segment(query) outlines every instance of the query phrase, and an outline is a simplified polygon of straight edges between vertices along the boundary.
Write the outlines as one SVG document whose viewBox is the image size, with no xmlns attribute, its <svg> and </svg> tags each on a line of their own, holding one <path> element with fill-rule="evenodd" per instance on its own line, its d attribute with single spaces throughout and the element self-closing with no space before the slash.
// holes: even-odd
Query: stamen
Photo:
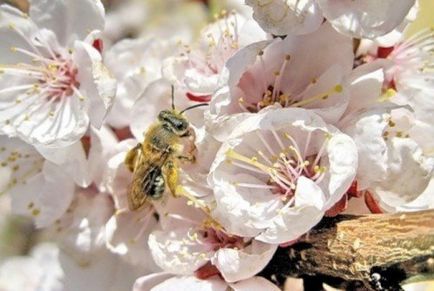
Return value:
<svg viewBox="0 0 434 291">
<path fill-rule="evenodd" d="M 271 130 L 271 131 L 278 144 L 282 150 L 285 148 L 280 138 L 274 129 Z"/>
<path fill-rule="evenodd" d="M 271 147 L 264 138 L 261 133 L 262 132 L 256 131 L 255 132 L 260 139 L 263 144 L 271 155 L 274 156 L 276 155 L 274 151 L 273 151 Z"/>
<path fill-rule="evenodd" d="M 329 96 L 330 95 L 338 93 L 341 93 L 343 89 L 342 86 L 343 85 L 338 84 L 328 91 L 324 93 L 319 94 L 309 98 L 291 104 L 291 106 L 296 107 L 301 107 L 309 104 L 319 100 L 324 100 L 328 98 Z"/>
<path fill-rule="evenodd" d="M 278 187 L 277 186 L 262 184 L 244 183 L 235 183 L 235 186 L 245 188 L 262 189 L 278 189 Z"/>
<path fill-rule="evenodd" d="M 273 92 L 272 100 L 275 101 L 276 101 L 278 96 L 280 96 L 280 85 L 282 78 L 283 75 L 286 69 L 288 63 L 290 59 L 290 54 L 286 55 L 279 71 L 280 72 L 277 72 L 274 85 Z"/>
<path fill-rule="evenodd" d="M 253 166 L 264 171 L 264 172 L 269 173 L 271 170 L 271 168 L 258 162 L 257 159 L 248 158 L 236 152 L 232 149 L 229 149 L 226 153 L 226 155 L 227 157 L 232 159 L 241 161 Z"/>
<path fill-rule="evenodd" d="M 238 167 L 241 168 L 252 171 L 253 172 L 260 174 L 264 174 L 268 175 L 268 174 L 264 172 L 257 169 L 258 168 L 251 167 L 247 165 L 240 163 L 237 162 L 232 160 L 229 160 L 229 162 L 233 165 Z"/>
</svg>

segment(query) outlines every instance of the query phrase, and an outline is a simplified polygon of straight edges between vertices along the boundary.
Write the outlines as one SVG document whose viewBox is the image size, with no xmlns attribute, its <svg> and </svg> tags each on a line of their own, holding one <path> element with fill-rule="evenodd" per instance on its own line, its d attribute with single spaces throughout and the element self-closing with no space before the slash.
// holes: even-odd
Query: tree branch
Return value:
<svg viewBox="0 0 434 291">
<path fill-rule="evenodd" d="M 314 277 L 318 276 L 333 283 L 345 282 L 345 286 L 362 286 L 360 290 L 400 290 L 399 284 L 403 281 L 415 276 L 434 273 L 434 210 L 400 214 L 379 214 L 359 217 L 344 215 L 333 218 L 326 218 L 307 235 L 301 238 L 296 244 L 284 249 L 280 249 L 262 274 L 275 279 L 283 276 L 304 277 Z"/>
</svg>

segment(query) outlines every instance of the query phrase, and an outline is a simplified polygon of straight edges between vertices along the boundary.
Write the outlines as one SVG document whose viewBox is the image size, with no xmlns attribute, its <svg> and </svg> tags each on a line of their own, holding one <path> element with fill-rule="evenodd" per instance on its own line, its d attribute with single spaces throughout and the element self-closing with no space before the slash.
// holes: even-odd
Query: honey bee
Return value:
<svg viewBox="0 0 434 291">
<path fill-rule="evenodd" d="M 125 164 L 133 173 L 133 177 L 127 195 L 129 210 L 136 210 L 147 204 L 151 200 L 157 200 L 161 198 L 168 187 L 173 196 L 177 196 L 176 191 L 178 180 L 178 172 L 180 162 L 187 162 L 192 163 L 196 160 L 194 153 L 196 149 L 194 144 L 195 138 L 194 131 L 183 113 L 196 107 L 208 105 L 203 103 L 191 106 L 181 111 L 175 110 L 174 99 L 174 89 L 172 85 L 172 110 L 162 110 L 158 115 L 157 121 L 148 128 L 144 135 L 144 139 L 143 143 L 139 143 L 127 153 L 125 160 Z"/>
</svg>

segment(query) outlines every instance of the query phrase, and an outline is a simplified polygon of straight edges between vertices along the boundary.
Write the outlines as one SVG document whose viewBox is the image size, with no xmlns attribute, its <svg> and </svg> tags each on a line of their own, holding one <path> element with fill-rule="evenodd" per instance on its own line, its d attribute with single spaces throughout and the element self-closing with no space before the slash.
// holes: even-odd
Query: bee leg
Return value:
<svg viewBox="0 0 434 291">
<path fill-rule="evenodd" d="M 196 158 L 194 154 L 190 154 L 192 155 L 183 155 L 177 156 L 177 160 L 178 159 L 182 161 L 185 161 L 190 163 L 194 163 L 196 160 Z"/>
<path fill-rule="evenodd" d="M 168 161 L 164 166 L 164 172 L 166 179 L 167 185 L 171 192 L 174 197 L 179 197 L 179 195 L 177 195 L 176 191 L 178 184 L 178 171 L 173 161 Z"/>
<path fill-rule="evenodd" d="M 132 172 L 133 172 L 135 163 L 135 160 L 138 154 L 141 149 L 141 145 L 139 142 L 136 146 L 127 152 L 124 162 L 129 170 Z"/>
</svg>

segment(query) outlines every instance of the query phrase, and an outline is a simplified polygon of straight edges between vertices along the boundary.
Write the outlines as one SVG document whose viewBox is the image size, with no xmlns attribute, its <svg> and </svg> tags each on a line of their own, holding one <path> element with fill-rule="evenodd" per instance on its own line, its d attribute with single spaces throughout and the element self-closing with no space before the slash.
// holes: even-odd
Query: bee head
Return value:
<svg viewBox="0 0 434 291">
<path fill-rule="evenodd" d="M 176 112 L 172 110 L 164 110 L 159 113 L 158 118 L 159 121 L 177 135 L 181 136 L 185 134 L 188 130 L 189 124 L 187 120 L 179 113 Z"/>
</svg>

